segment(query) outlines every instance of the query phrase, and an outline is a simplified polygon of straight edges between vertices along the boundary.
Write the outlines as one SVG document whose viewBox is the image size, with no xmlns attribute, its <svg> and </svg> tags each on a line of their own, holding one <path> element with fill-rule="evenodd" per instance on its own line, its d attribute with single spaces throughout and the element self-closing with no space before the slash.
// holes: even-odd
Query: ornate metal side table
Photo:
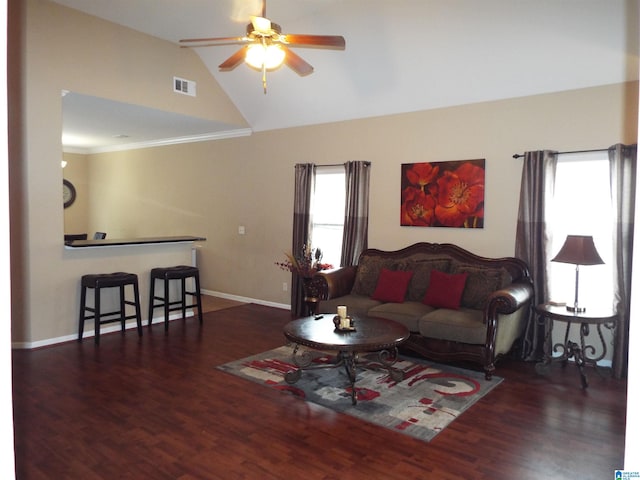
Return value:
<svg viewBox="0 0 640 480">
<path fill-rule="evenodd" d="M 617 315 L 613 310 L 601 309 L 588 310 L 583 312 L 572 312 L 563 307 L 541 304 L 536 307 L 536 312 L 545 319 L 545 337 L 544 344 L 545 356 L 544 360 L 536 365 L 536 371 L 540 374 L 547 374 L 552 363 L 562 361 L 564 365 L 572 357 L 578 368 L 583 388 L 587 388 L 588 384 L 584 369 L 585 364 L 597 367 L 597 362 L 605 357 L 607 350 L 607 346 L 602 331 L 603 326 L 613 330 L 617 324 Z M 552 334 L 554 321 L 566 322 L 566 327 L 563 343 L 552 344 Z M 596 348 L 593 344 L 586 344 L 591 328 L 595 325 L 602 351 L 597 357 Z M 569 339 L 569 333 L 573 324 L 579 325 L 579 344 Z M 560 351 L 561 355 L 553 357 L 553 353 Z"/>
</svg>

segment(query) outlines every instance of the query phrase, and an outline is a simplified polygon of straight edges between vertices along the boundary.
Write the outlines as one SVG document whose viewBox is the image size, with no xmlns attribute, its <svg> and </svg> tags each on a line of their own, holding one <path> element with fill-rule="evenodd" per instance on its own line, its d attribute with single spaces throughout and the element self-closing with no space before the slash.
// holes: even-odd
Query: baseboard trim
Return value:
<svg viewBox="0 0 640 480">
<path fill-rule="evenodd" d="M 203 294 L 245 303 L 253 303 L 266 306 L 290 310 L 290 305 L 266 301 L 258 299 L 229 294 L 204 289 L 200 291 Z M 77 333 L 69 335 L 30 342 L 12 342 L 11 349 L 34 349 L 77 340 Z M 120 324 L 114 324 L 101 327 L 101 333 L 108 333 L 120 331 Z M 134 329 L 137 327 L 135 320 L 130 320 L 125 323 L 125 330 Z M 83 341 L 95 336 L 95 332 L 93 329 L 84 331 Z M 169 316 L 169 321 L 171 321 L 182 318 L 181 314 L 176 313 Z M 153 317 L 152 324 L 155 324 L 164 322 L 164 317 Z M 191 310 L 187 310 L 187 317 L 192 317 L 195 313 Z M 143 327 L 148 324 L 143 319 Z"/>
<path fill-rule="evenodd" d="M 49 346 L 61 343 L 77 340 L 77 334 L 63 336 L 31 342 L 12 342 L 12 349 L 32 349 Z M 112 325 L 107 325 L 100 328 L 101 334 L 112 333 L 120 330 L 120 323 L 115 323 Z M 83 342 L 95 336 L 95 329 L 85 329 L 83 336 Z M 135 320 L 129 320 L 125 322 L 125 330 L 136 329 L 137 325 Z M 163 323 L 165 317 L 154 317 L 151 324 Z M 181 314 L 176 314 L 169 315 L 169 321 L 171 321 L 182 318 Z M 188 309 L 185 317 L 190 317 L 194 315 L 193 311 Z M 143 327 L 147 327 L 147 323 L 143 319 Z"/>
<path fill-rule="evenodd" d="M 596 362 L 598 367 L 607 368 L 612 368 L 612 360 L 608 359 L 603 359 Z M 573 357 L 567 360 L 570 363 L 575 363 L 575 359 Z M 561 354 L 557 354 L 552 357 L 557 358 L 561 356 Z"/>
<path fill-rule="evenodd" d="M 273 302 L 247 297 L 229 294 L 222 292 L 207 290 L 202 289 L 200 293 L 207 295 L 241 302 L 246 303 L 253 303 L 266 306 L 288 310 L 292 310 L 289 304 L 285 304 Z"/>
</svg>

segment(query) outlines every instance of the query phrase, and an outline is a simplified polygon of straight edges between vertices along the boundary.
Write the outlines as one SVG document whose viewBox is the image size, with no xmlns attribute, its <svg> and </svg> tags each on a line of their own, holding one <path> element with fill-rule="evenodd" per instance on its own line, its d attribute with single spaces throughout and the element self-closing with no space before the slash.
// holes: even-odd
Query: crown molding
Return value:
<svg viewBox="0 0 640 480">
<path fill-rule="evenodd" d="M 63 146 L 63 153 L 91 154 L 104 153 L 137 149 L 166 146 L 179 144 L 220 140 L 239 137 L 249 136 L 254 132 L 249 128 L 239 129 L 215 132 L 203 134 L 153 140 L 148 141 L 97 147 L 84 147 Z"/>
</svg>

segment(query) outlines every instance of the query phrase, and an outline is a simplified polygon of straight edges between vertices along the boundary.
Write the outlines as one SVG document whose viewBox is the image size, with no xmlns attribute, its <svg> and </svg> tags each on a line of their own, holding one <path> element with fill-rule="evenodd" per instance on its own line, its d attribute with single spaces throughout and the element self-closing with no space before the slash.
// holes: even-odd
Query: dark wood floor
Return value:
<svg viewBox="0 0 640 480">
<path fill-rule="evenodd" d="M 345 416 L 216 370 L 215 366 L 284 344 L 282 326 L 290 319 L 288 311 L 256 305 L 247 305 L 206 313 L 202 329 L 194 318 L 172 322 L 168 336 L 158 323 L 139 340 L 134 331 L 104 335 L 98 349 L 90 339 L 31 351 L 13 351 L 14 377 L 15 441 L 18 479 L 222 479 L 520 479 L 609 479 L 623 463 L 626 383 L 598 376 L 590 370 L 590 389 L 582 391 L 574 366 L 556 367 L 548 378 L 535 375 L 532 365 L 513 361 L 500 362 L 497 373 L 506 380 L 428 443 Z"/>
</svg>

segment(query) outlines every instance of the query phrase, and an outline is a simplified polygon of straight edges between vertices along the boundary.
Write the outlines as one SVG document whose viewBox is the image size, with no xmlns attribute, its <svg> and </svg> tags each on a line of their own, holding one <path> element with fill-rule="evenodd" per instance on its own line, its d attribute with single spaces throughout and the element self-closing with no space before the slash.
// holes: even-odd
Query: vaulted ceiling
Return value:
<svg viewBox="0 0 640 480">
<path fill-rule="evenodd" d="M 286 67 L 267 74 L 267 95 L 262 92 L 261 73 L 242 65 L 229 72 L 218 72 L 218 65 L 238 49 L 237 44 L 196 49 L 203 61 L 253 129 L 257 131 L 385 115 L 582 88 L 638 79 L 638 1 L 632 0 L 268 0 L 267 17 L 282 26 L 283 33 L 343 35 L 347 41 L 345 51 L 296 47 L 295 52 L 315 67 L 313 74 L 302 78 Z M 175 43 L 181 38 L 243 35 L 250 15 L 259 15 L 262 7 L 261 0 L 53 0 L 58 3 Z"/>
</svg>

